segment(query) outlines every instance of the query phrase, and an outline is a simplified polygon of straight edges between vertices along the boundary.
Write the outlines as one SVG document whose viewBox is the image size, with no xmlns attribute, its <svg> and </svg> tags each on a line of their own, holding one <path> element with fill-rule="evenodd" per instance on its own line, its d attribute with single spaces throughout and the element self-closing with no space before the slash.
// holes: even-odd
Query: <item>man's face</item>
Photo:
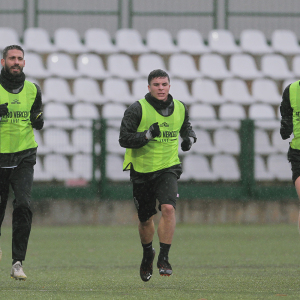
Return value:
<svg viewBox="0 0 300 300">
<path fill-rule="evenodd" d="M 18 75 L 22 72 L 23 68 L 25 65 L 25 61 L 23 56 L 23 52 L 20 50 L 14 49 L 12 49 L 8 51 L 7 56 L 4 60 L 2 57 L 1 62 L 1 64 L 7 72 L 11 73 L 13 75 Z"/>
<path fill-rule="evenodd" d="M 152 79 L 152 80 L 148 86 L 148 89 L 152 96 L 159 100 L 165 101 L 167 100 L 170 88 L 170 84 L 168 78 L 169 77 L 159 77 Z"/>
</svg>

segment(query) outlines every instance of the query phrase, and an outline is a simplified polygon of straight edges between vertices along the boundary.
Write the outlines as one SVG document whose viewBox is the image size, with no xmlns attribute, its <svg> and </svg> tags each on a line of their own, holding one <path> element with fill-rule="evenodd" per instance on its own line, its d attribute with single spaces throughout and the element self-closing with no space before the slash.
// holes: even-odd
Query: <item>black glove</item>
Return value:
<svg viewBox="0 0 300 300">
<path fill-rule="evenodd" d="M 44 121 L 42 115 L 43 117 L 43 113 L 41 112 L 37 112 L 39 113 L 32 113 L 30 117 L 30 122 L 31 120 L 32 127 L 38 130 L 42 129 L 44 124 Z"/>
<path fill-rule="evenodd" d="M 152 124 L 149 129 L 146 133 L 146 137 L 149 141 L 150 140 L 154 138 L 157 137 L 161 134 L 160 129 L 157 121 L 156 123 Z"/>
<path fill-rule="evenodd" d="M 291 119 L 282 119 L 281 122 L 280 133 L 283 140 L 284 140 L 288 139 L 293 131 L 293 124 Z"/>
<path fill-rule="evenodd" d="M 8 103 L 4 103 L 6 104 L 1 104 L 0 107 L 0 117 L 5 116 L 8 112 L 8 107 L 7 109 Z"/>
<path fill-rule="evenodd" d="M 193 138 L 189 137 L 189 138 L 183 140 L 181 144 L 181 148 L 183 152 L 188 151 L 190 150 L 193 143 Z"/>
</svg>

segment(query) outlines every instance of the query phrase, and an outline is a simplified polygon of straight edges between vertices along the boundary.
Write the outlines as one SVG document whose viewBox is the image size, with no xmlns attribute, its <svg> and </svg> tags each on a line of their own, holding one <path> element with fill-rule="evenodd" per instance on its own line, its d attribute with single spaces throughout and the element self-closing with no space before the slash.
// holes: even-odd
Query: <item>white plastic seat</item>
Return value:
<svg viewBox="0 0 300 300">
<path fill-rule="evenodd" d="M 77 57 L 77 69 L 82 76 L 85 76 L 93 78 L 98 80 L 102 80 L 109 77 L 110 73 L 104 68 L 104 65 L 102 59 L 98 55 L 94 54 L 82 54 Z"/>
<path fill-rule="evenodd" d="M 93 139 L 93 134 L 91 129 L 85 128 L 76 128 L 72 131 L 71 138 L 72 144 L 76 150 L 76 152 L 82 152 L 88 154 L 92 153 Z"/>
<path fill-rule="evenodd" d="M 104 79 L 102 90 L 103 90 L 103 94 L 108 101 L 116 102 L 126 104 L 131 104 L 133 101 L 132 95 L 131 95 L 128 84 L 127 83 L 124 79 L 118 78 L 109 78 L 105 80 Z"/>
<path fill-rule="evenodd" d="M 124 155 L 126 149 L 120 146 L 119 143 L 119 135 L 120 131 L 117 129 L 112 128 L 108 128 L 106 132 L 106 151 L 110 153 L 116 154 L 120 154 Z"/>
<path fill-rule="evenodd" d="M 272 146 L 270 139 L 267 132 L 264 130 L 259 129 L 255 129 L 254 136 L 254 142 L 255 152 L 256 154 L 267 155 L 273 153 L 277 152 L 276 151 L 275 147 Z"/>
<path fill-rule="evenodd" d="M 68 53 L 74 54 L 78 54 L 82 53 L 87 52 L 87 48 L 81 43 L 81 39 L 78 32 L 75 29 L 71 28 L 59 28 L 55 30 L 54 35 L 54 43 L 58 50 L 59 51 L 64 51 Z"/>
<path fill-rule="evenodd" d="M 246 113 L 244 108 L 241 104 L 233 103 L 225 103 L 219 106 L 219 118 L 225 126 L 235 129 L 239 129 L 240 127 L 240 120 L 245 119 L 246 119 Z"/>
<path fill-rule="evenodd" d="M 270 104 L 279 105 L 281 101 L 281 95 L 280 95 L 276 84 L 273 80 L 265 78 L 261 79 L 257 79 L 253 81 L 252 86 L 252 94 L 255 101 L 266 103 Z"/>
<path fill-rule="evenodd" d="M 225 100 L 224 100 L 223 96 L 219 93 L 217 84 L 214 80 L 208 79 L 196 78 L 198 79 L 193 80 L 191 87 L 191 93 L 197 102 L 198 101 L 210 104 L 217 105 L 224 103 Z"/>
<path fill-rule="evenodd" d="M 39 27 L 32 27 L 30 28 L 26 28 L 24 31 L 24 46 L 27 52 L 28 51 L 33 51 L 38 53 L 43 54 L 51 53 L 57 51 L 57 49 L 51 42 L 51 40 L 48 31 L 43 28 Z"/>
<path fill-rule="evenodd" d="M 116 45 L 120 51 L 126 52 L 128 54 L 133 55 L 137 55 L 149 52 L 148 48 L 144 45 L 142 39 L 141 35 L 136 29 L 130 28 L 123 28 L 117 30 L 115 35 Z"/>
<path fill-rule="evenodd" d="M 38 155 L 36 158 L 36 163 L 34 167 L 34 181 L 50 181 L 52 179 L 52 175 L 44 170 L 44 168 L 40 157 Z"/>
<path fill-rule="evenodd" d="M 289 146 L 289 142 L 291 142 L 292 138 L 291 136 L 289 139 L 285 140 L 282 139 L 280 134 L 279 129 L 275 129 L 272 133 L 272 134 L 271 138 L 273 147 L 277 150 L 277 152 L 283 153 L 286 154 L 288 150 Z"/>
<path fill-rule="evenodd" d="M 257 69 L 254 58 L 251 55 L 247 54 L 233 54 L 230 59 L 230 70 L 233 75 L 238 77 L 244 80 L 251 80 L 262 77 L 262 73 Z"/>
<path fill-rule="evenodd" d="M 216 112 L 213 106 L 209 104 L 195 103 L 190 106 L 189 111 L 189 115 L 191 119 L 194 126 L 199 126 L 205 128 L 210 128 L 215 129 L 213 128 L 218 128 L 223 125 L 216 119 Z"/>
<path fill-rule="evenodd" d="M 118 52 L 117 48 L 112 42 L 111 36 L 107 30 L 102 28 L 91 28 L 86 30 L 84 35 L 85 45 L 88 50 L 88 51 L 95 52 L 98 54 L 110 54 Z"/>
<path fill-rule="evenodd" d="M 20 42 L 19 37 L 17 32 L 14 28 L 6 27 L 0 27 L 0 51 L 1 51 L 6 47 L 9 45 L 20 45 L 22 48 L 23 46 Z"/>
<path fill-rule="evenodd" d="M 236 155 L 240 153 L 240 140 L 239 136 L 237 132 L 231 129 L 226 129 L 220 128 L 215 131 L 213 135 L 214 139 L 214 144 L 217 149 L 221 152 L 232 154 L 236 154 Z"/>
<path fill-rule="evenodd" d="M 129 55 L 123 54 L 113 54 L 108 57 L 107 62 L 107 68 L 111 75 L 122 78 L 128 80 L 132 80 L 137 78 L 141 75 L 135 70 L 132 60 Z"/>
<path fill-rule="evenodd" d="M 191 94 L 190 93 L 188 89 L 187 83 L 184 80 L 180 79 L 171 79 L 170 85 L 171 83 L 170 94 L 174 97 L 172 98 L 177 99 L 185 103 L 186 104 L 191 104 L 195 102 L 195 100 Z"/>
<path fill-rule="evenodd" d="M 227 70 L 224 58 L 221 56 L 217 54 L 205 54 L 200 58 L 199 63 L 199 69 L 201 73 L 205 76 L 215 80 L 222 80 L 227 78 L 231 78 L 232 76 L 231 72 Z"/>
<path fill-rule="evenodd" d="M 236 181 L 240 180 L 240 171 L 236 159 L 232 156 L 228 154 L 217 154 L 212 157 L 212 161 L 211 161 L 213 173 L 221 179 L 221 180 L 226 181 Z"/>
<path fill-rule="evenodd" d="M 37 78 L 47 78 L 50 74 L 44 67 L 42 59 L 40 55 L 36 53 L 26 53 L 24 58 L 25 60 L 25 67 L 24 71 L 26 72 L 26 75 L 31 76 Z"/>
<path fill-rule="evenodd" d="M 267 55 L 264 55 L 261 59 L 261 70 L 264 75 L 265 76 L 269 77 L 275 80 L 285 80 L 285 79 L 294 77 L 294 75 L 289 69 L 286 61 L 284 57 L 278 54 L 271 54 Z"/>
<path fill-rule="evenodd" d="M 269 172 L 263 159 L 260 155 L 255 155 L 254 164 L 254 174 L 255 180 L 262 181 L 270 181 L 275 179 L 275 175 L 270 172 Z"/>
<path fill-rule="evenodd" d="M 182 29 L 178 31 L 177 36 L 177 44 L 178 48 L 181 52 L 185 52 L 190 54 L 193 55 L 199 55 L 210 52 L 210 48 L 204 44 L 203 38 L 201 34 L 198 30 L 192 29 Z"/>
<path fill-rule="evenodd" d="M 121 121 L 122 118 L 127 107 L 123 104 L 117 103 L 107 103 L 103 105 L 101 113 L 102 118 L 108 119 L 107 120 L 107 122 L 109 126 L 120 129 Z"/>
<path fill-rule="evenodd" d="M 260 55 L 269 54 L 273 52 L 273 50 L 267 43 L 266 37 L 262 31 L 254 29 L 249 29 L 247 30 L 243 30 L 240 35 L 240 45 L 243 52 L 249 53 L 253 55 Z"/>
<path fill-rule="evenodd" d="M 284 55 L 292 55 L 299 54 L 300 52 L 300 48 L 298 43 L 298 39 L 295 33 L 296 32 L 290 31 L 292 30 L 276 29 L 278 30 L 274 30 L 272 34 L 271 39 L 272 48 L 273 48 L 275 52 L 278 52 Z"/>
<path fill-rule="evenodd" d="M 129 173 L 131 172 L 127 171 L 123 172 L 123 159 L 121 156 L 113 154 L 108 154 L 106 160 L 106 175 L 109 180 L 114 181 L 128 181 L 129 179 Z"/>
<path fill-rule="evenodd" d="M 103 96 L 101 92 L 97 81 L 93 79 L 89 78 L 76 78 L 73 84 L 73 89 L 75 98 L 80 101 L 89 102 L 99 105 L 105 103 L 106 101 L 105 97 Z"/>
<path fill-rule="evenodd" d="M 44 141 L 46 146 L 51 149 L 52 152 L 64 154 L 69 155 L 76 153 L 76 149 L 74 148 L 70 142 L 70 139 L 68 134 L 65 130 L 58 128 L 49 128 L 44 130 Z"/>
<path fill-rule="evenodd" d="M 197 138 L 197 142 L 192 145 L 191 151 L 198 154 L 203 154 L 212 155 L 218 153 L 219 151 L 214 145 L 210 136 L 209 132 L 205 130 L 196 128 L 196 129 L 193 130 L 195 131 Z M 187 153 L 188 152 L 183 152 L 183 154 Z"/>
<path fill-rule="evenodd" d="M 212 51 L 217 52 L 223 55 L 229 55 L 237 53 L 240 53 L 241 51 L 240 47 L 236 45 L 234 37 L 231 31 L 223 29 L 215 29 L 217 30 L 212 30 L 209 32 L 208 39 L 208 43 L 211 50 Z"/>
<path fill-rule="evenodd" d="M 300 76 L 300 55 L 297 55 L 293 58 L 292 63 L 292 70 L 295 76 L 298 77 Z M 294 81 L 296 81 L 295 79 Z"/>
<path fill-rule="evenodd" d="M 250 94 L 247 86 L 245 82 L 241 79 L 236 78 L 233 78 L 229 79 L 225 79 L 222 84 L 222 94 L 226 101 L 235 103 L 244 104 L 244 105 L 253 103 L 254 101 L 253 97 Z"/>
<path fill-rule="evenodd" d="M 275 177 L 275 178 L 281 181 L 291 181 L 292 177 L 292 173 L 290 164 L 287 159 L 286 155 L 282 154 L 273 154 L 268 156 L 267 161 L 267 165 L 270 173 L 271 172 Z"/>
<path fill-rule="evenodd" d="M 74 79 L 80 76 L 80 73 L 75 69 L 74 64 L 72 59 L 68 54 L 64 53 L 51 53 L 47 58 L 47 63 L 46 61 L 47 68 L 51 75 L 68 79 Z"/>
<path fill-rule="evenodd" d="M 197 70 L 195 62 L 192 56 L 188 54 L 184 54 L 180 53 L 182 54 L 174 54 L 170 56 L 169 61 L 169 69 L 172 76 L 177 77 L 184 80 L 192 80 L 199 77 L 202 77 L 202 73 Z"/>
<path fill-rule="evenodd" d="M 71 91 L 68 83 L 65 79 L 61 78 L 48 78 L 44 80 L 43 95 L 44 97 L 46 102 L 53 101 L 61 102 L 63 103 L 72 104 L 76 102 L 74 95 L 71 94 Z"/>
<path fill-rule="evenodd" d="M 185 157 L 183 161 L 183 174 L 182 174 L 180 179 L 183 180 L 209 181 L 216 181 L 218 178 L 218 176 L 212 172 L 212 171 L 207 158 L 205 156 L 199 155 L 193 155 L 193 154 Z"/>
<path fill-rule="evenodd" d="M 85 103 L 79 102 L 72 106 L 72 114 L 73 118 L 78 119 L 88 119 L 92 120 L 95 119 L 99 119 L 100 117 L 98 109 L 96 105 L 92 103 Z"/>
<path fill-rule="evenodd" d="M 76 175 L 71 171 L 68 159 L 63 155 L 59 154 L 50 154 L 44 157 L 44 171 L 51 175 L 52 179 L 55 179 L 59 181 L 64 181 L 68 179 L 73 179 Z"/>
<path fill-rule="evenodd" d="M 258 127 L 266 129 L 271 129 L 276 128 L 280 125 L 278 125 L 278 120 L 276 120 L 276 117 L 275 112 L 273 108 L 270 104 L 262 103 L 255 103 L 251 105 L 250 105 L 248 113 L 249 118 L 255 120 L 255 125 Z"/>
<path fill-rule="evenodd" d="M 133 98 L 134 100 L 138 100 L 144 98 L 145 95 L 149 92 L 148 89 L 148 82 L 146 78 L 138 78 L 140 79 L 135 79 L 132 84 L 132 92 Z"/>
<path fill-rule="evenodd" d="M 92 179 L 93 165 L 92 155 L 82 154 L 75 154 L 72 158 L 72 168 L 73 172 L 77 175 L 76 177 L 84 179 L 89 181 Z"/>
<path fill-rule="evenodd" d="M 173 39 L 171 34 L 168 30 L 164 29 L 151 29 L 147 31 L 146 39 L 147 43 L 147 46 L 150 51 L 158 53 L 162 55 L 167 54 L 171 54 L 176 53 L 179 51 L 178 47 L 174 45 Z"/>
<path fill-rule="evenodd" d="M 46 154 L 50 152 L 52 150 L 48 148 L 44 143 L 42 137 L 41 132 L 37 130 L 34 131 L 35 141 L 37 142 L 38 146 L 38 154 Z"/>
<path fill-rule="evenodd" d="M 166 67 L 163 58 L 158 54 L 151 53 L 147 54 L 143 54 L 139 56 L 138 61 L 138 70 L 141 75 L 147 78 L 150 72 L 156 69 L 159 69 L 166 70 Z M 169 75 L 170 76 L 171 76 L 170 72 Z"/>
<path fill-rule="evenodd" d="M 66 104 L 62 103 L 55 102 L 45 103 L 43 110 L 43 115 L 45 118 L 46 119 L 63 119 L 70 118 L 70 112 Z"/>
</svg>

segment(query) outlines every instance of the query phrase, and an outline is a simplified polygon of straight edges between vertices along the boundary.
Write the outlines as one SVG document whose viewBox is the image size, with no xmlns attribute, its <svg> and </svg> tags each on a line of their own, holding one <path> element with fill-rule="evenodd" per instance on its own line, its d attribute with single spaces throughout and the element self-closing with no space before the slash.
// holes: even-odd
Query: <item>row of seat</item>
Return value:
<svg viewBox="0 0 300 300">
<path fill-rule="evenodd" d="M 107 60 L 107 68 L 105 68 L 103 60 L 99 55 L 91 53 L 85 54 L 81 54 L 76 58 L 75 65 L 73 59 L 69 54 L 54 52 L 47 56 L 45 67 L 41 55 L 30 52 L 25 54 L 25 61 L 26 63 L 24 71 L 28 76 L 39 79 L 43 79 L 53 76 L 69 79 L 74 79 L 80 77 L 90 77 L 100 81 L 110 77 L 118 77 L 127 80 L 133 80 L 142 77 L 147 78 L 150 72 L 155 69 L 162 69 L 167 71 L 172 78 L 179 78 L 185 80 L 192 80 L 196 78 L 210 78 L 216 80 L 223 80 L 229 78 L 237 77 L 246 80 L 252 80 L 258 78 L 267 77 L 276 80 L 282 80 L 300 76 L 300 55 L 296 55 L 292 61 L 292 70 L 289 69 L 287 61 L 285 57 L 279 54 L 266 54 L 261 57 L 259 69 L 257 66 L 254 57 L 249 54 L 235 54 L 230 57 L 228 70 L 226 65 L 226 61 L 221 55 L 214 53 L 210 53 L 202 55 L 197 63 L 190 54 L 183 53 L 170 55 L 167 66 L 161 55 L 153 53 L 140 55 L 137 61 L 137 69 L 135 68 L 133 60 L 129 55 L 121 53 L 108 55 Z"/>
<path fill-rule="evenodd" d="M 109 54 L 122 51 L 131 54 L 140 54 L 150 52 L 156 52 L 162 54 L 169 54 L 181 52 L 186 52 L 194 55 L 198 55 L 210 52 L 217 52 L 223 55 L 229 55 L 242 52 L 248 52 L 254 55 L 260 55 L 268 53 L 277 52 L 286 55 L 294 55 L 300 53 L 300 49 L 295 31 L 287 30 L 274 30 L 271 37 L 271 45 L 269 45 L 263 32 L 259 30 L 243 30 L 239 36 L 240 45 L 237 44 L 233 35 L 229 30 L 219 29 L 210 31 L 207 38 L 208 45 L 205 44 L 202 34 L 198 30 L 192 29 L 185 29 L 179 30 L 175 38 L 176 45 L 170 32 L 165 29 L 149 29 L 146 35 L 145 44 L 139 31 L 135 29 L 125 28 L 117 30 L 114 37 L 115 44 L 111 41 L 113 40 L 107 30 L 99 28 L 92 28 L 87 30 L 84 34 L 83 43 L 79 34 L 75 29 L 69 28 L 60 28 L 54 31 L 53 44 L 48 33 L 44 28 L 27 28 L 24 32 L 23 37 L 25 49 L 35 51 L 39 53 L 50 53 L 56 51 L 63 51 L 77 54 L 87 52 L 95 52 L 101 54 Z M 0 30 L 0 51 L 9 44 L 20 44 L 20 39 L 15 29 L 2 27 Z"/>
</svg>

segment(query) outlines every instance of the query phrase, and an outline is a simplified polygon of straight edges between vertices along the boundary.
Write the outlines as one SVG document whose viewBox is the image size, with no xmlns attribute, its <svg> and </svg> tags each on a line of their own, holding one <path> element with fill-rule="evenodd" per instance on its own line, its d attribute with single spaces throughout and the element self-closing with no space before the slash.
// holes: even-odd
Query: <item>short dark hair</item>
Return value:
<svg viewBox="0 0 300 300">
<path fill-rule="evenodd" d="M 18 45 L 11 45 L 6 47 L 5 47 L 3 51 L 3 58 L 4 60 L 7 56 L 8 51 L 11 50 L 15 49 L 18 50 L 22 51 L 24 57 L 24 51 L 22 47 Z"/>
<path fill-rule="evenodd" d="M 156 70 L 151 71 L 149 75 L 148 76 L 148 82 L 149 86 L 151 82 L 154 78 L 163 77 L 167 77 L 169 82 L 170 82 L 170 79 L 168 73 L 167 74 L 164 70 L 158 69 L 154 69 Z"/>
</svg>

